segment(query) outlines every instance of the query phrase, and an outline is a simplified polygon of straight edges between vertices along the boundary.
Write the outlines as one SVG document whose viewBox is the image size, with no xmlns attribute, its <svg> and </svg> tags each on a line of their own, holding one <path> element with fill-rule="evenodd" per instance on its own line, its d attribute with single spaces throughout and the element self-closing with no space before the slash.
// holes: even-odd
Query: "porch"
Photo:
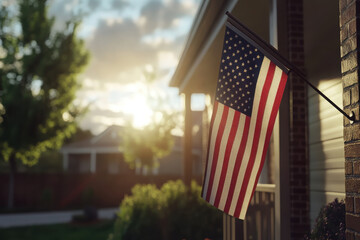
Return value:
<svg viewBox="0 0 360 240">
<path fill-rule="evenodd" d="M 335 198 L 344 199 L 345 193 L 344 146 L 342 116 L 294 75 L 290 74 L 274 127 L 267 157 L 268 164 L 264 180 L 258 186 L 251 202 L 244 223 L 224 214 L 224 239 L 303 239 L 305 234 L 309 232 L 321 207 Z M 226 1 L 203 1 L 192 28 L 178 66 L 169 85 L 177 87 L 182 95 L 185 103 L 185 134 L 184 161 L 185 181 L 189 182 L 192 176 L 185 172 L 191 172 L 191 158 L 189 150 L 191 143 L 191 107 L 194 94 L 205 94 L 204 125 L 204 139 L 208 139 L 207 133 L 210 123 L 219 68 L 226 18 L 225 12 L 229 11 L 258 35 L 277 49 L 284 56 L 299 67 L 306 70 L 310 81 L 333 100 L 342 108 L 342 91 L 338 35 L 339 11 L 337 2 L 320 1 L 318 5 L 326 5 L 319 20 L 318 13 L 312 6 L 311 1 L 260 0 L 255 2 L 250 0 L 230 0 Z M 203 143 L 203 149 L 207 149 L 207 143 Z M 203 166 L 206 160 L 204 155 Z"/>
</svg>

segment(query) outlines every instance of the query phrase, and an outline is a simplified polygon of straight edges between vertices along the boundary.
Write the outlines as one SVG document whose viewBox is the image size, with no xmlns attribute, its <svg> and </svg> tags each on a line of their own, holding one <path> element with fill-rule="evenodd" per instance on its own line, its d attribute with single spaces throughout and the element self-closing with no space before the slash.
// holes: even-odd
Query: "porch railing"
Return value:
<svg viewBox="0 0 360 240">
<path fill-rule="evenodd" d="M 251 201 L 244 221 L 237 219 L 226 214 L 223 215 L 223 240 L 256 240 L 260 239 L 271 240 L 275 240 L 275 184 L 258 184 L 253 197 Z"/>
<path fill-rule="evenodd" d="M 244 240 L 266 239 L 271 240 L 275 240 L 275 209 L 274 205 L 275 199 L 275 184 L 258 184 L 254 194 L 253 198 L 250 203 L 244 222 L 243 230 L 244 236 Z"/>
</svg>

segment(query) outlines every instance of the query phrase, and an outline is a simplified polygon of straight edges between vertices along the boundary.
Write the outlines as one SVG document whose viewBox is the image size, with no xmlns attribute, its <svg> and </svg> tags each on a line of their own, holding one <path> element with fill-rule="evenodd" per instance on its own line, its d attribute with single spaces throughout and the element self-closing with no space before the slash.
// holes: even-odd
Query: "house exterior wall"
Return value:
<svg viewBox="0 0 360 240">
<path fill-rule="evenodd" d="M 341 68 L 342 73 L 343 89 L 343 100 L 344 110 L 348 113 L 354 111 L 356 118 L 355 123 L 351 124 L 348 120 L 344 118 L 345 169 L 346 213 L 346 239 L 360 239 L 360 140 L 359 103 L 359 47 L 360 39 L 359 35 L 360 29 L 360 0 L 351 1 L 347 0 L 339 0 L 340 16 Z"/>
<path fill-rule="evenodd" d="M 124 160 L 123 153 L 99 153 L 97 154 L 96 155 L 96 172 L 102 174 L 122 174 L 124 175 L 129 174 L 133 174 L 134 170 L 130 169 L 128 165 Z"/>
<path fill-rule="evenodd" d="M 69 154 L 68 161 L 68 171 L 71 173 L 89 173 L 90 171 L 90 161 L 91 155 L 89 154 Z"/>
<path fill-rule="evenodd" d="M 345 184 L 344 155 L 343 146 L 344 148 L 343 137 L 342 115 L 319 95 L 313 91 L 309 91 L 309 99 L 308 103 L 309 109 L 309 148 L 310 170 L 310 214 L 312 226 L 314 225 L 315 220 L 318 215 L 321 208 L 322 207 L 336 198 L 344 200 Z M 325 81 L 317 87 L 327 96 L 331 96 L 331 100 L 341 108 L 342 106 L 342 90 L 341 79 L 334 79 Z"/>
<path fill-rule="evenodd" d="M 308 115 L 309 149 L 310 187 L 310 212 L 311 226 L 313 226 L 321 208 L 322 207 L 336 198 L 341 199 L 345 199 L 345 183 L 343 129 L 343 116 L 322 97 L 310 87 L 308 87 Z M 336 1 L 319 0 L 315 2 L 310 0 L 304 1 L 304 33 L 305 55 L 305 64 L 308 80 L 342 109 L 342 88 L 339 44 L 340 46 L 339 31 L 339 7 Z M 321 9 L 322 18 L 319 18 L 319 9 Z M 326 8 L 322 7 L 326 4 Z"/>
</svg>

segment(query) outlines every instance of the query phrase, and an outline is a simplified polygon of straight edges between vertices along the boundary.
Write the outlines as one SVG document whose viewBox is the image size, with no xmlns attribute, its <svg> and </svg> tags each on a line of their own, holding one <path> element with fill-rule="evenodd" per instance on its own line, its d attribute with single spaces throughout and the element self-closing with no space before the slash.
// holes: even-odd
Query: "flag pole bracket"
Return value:
<svg viewBox="0 0 360 240">
<path fill-rule="evenodd" d="M 356 117 L 354 111 L 351 111 L 350 116 L 348 117 L 352 118 L 348 120 L 350 120 L 350 124 L 352 124 L 356 122 Z"/>
</svg>

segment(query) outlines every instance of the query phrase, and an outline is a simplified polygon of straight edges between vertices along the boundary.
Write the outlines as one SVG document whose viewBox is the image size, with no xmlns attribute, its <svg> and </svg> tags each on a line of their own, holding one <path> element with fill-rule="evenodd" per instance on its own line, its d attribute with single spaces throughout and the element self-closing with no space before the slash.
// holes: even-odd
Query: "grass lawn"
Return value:
<svg viewBox="0 0 360 240">
<path fill-rule="evenodd" d="M 114 221 L 101 221 L 101 222 L 84 225 L 74 224 L 64 224 L 48 225 L 36 226 L 22 227 L 4 228 L 0 228 L 0 239 L 3 240 L 107 240 L 109 233 L 113 232 L 113 227 Z"/>
</svg>

